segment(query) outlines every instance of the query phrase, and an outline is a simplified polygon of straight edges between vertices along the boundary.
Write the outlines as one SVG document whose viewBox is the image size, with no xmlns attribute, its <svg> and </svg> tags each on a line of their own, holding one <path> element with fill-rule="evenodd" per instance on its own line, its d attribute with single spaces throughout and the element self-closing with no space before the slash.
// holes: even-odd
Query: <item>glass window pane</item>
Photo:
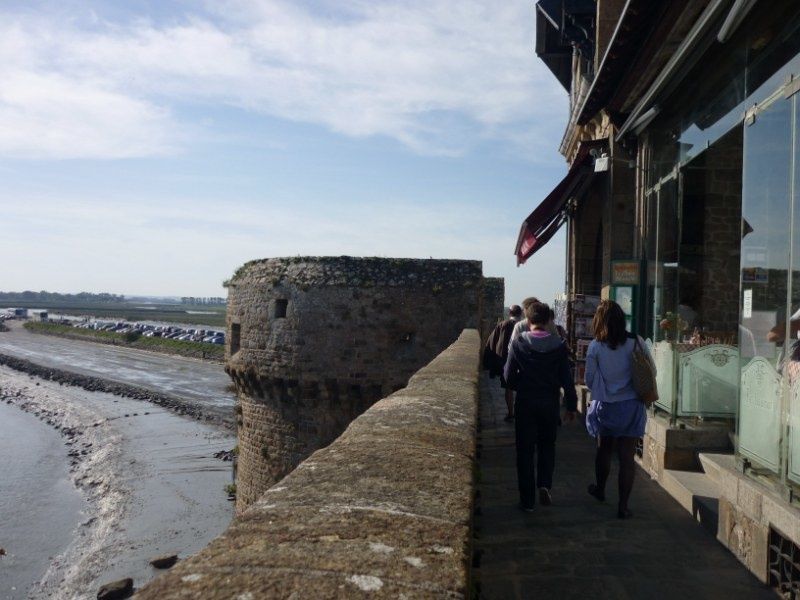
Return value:
<svg viewBox="0 0 800 600">
<path fill-rule="evenodd" d="M 678 317 L 678 279 L 679 257 L 679 206 L 677 178 L 671 178 L 661 184 L 658 194 L 655 276 L 654 303 L 654 319 L 657 324 L 654 341 L 669 340 L 678 340 L 683 332 L 682 324 Z"/>
<path fill-rule="evenodd" d="M 789 194 L 792 147 L 792 125 L 791 103 L 780 99 L 757 115 L 755 122 L 744 130 L 744 154 L 741 274 L 742 303 L 740 336 L 742 367 L 739 429 L 739 450 L 744 455 L 776 472 L 780 469 L 780 432 L 783 380 L 782 370 L 783 334 L 779 333 L 786 323 L 791 227 Z"/>
<path fill-rule="evenodd" d="M 782 331 L 788 336 L 784 346 L 783 373 L 789 385 L 789 423 L 790 427 L 789 440 L 788 477 L 796 483 L 800 483 L 800 228 L 800 166 L 800 102 L 796 93 L 792 99 L 794 118 L 793 123 L 794 145 L 794 166 L 792 230 L 792 250 L 790 260 L 790 314 L 788 326 Z"/>
</svg>

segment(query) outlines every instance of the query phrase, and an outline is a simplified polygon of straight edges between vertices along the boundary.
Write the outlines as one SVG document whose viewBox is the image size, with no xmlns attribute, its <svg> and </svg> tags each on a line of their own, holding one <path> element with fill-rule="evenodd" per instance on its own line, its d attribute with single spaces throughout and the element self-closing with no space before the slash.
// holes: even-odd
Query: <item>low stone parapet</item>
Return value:
<svg viewBox="0 0 800 600">
<path fill-rule="evenodd" d="M 310 456 L 234 521 L 227 531 L 197 555 L 181 563 L 138 593 L 140 599 L 200 598 L 211 599 L 398 597 L 469 597 L 479 369 L 480 337 L 476 330 L 465 330 L 458 340 L 410 379 L 408 386 L 381 400 L 356 419 L 334 443 Z"/>
</svg>

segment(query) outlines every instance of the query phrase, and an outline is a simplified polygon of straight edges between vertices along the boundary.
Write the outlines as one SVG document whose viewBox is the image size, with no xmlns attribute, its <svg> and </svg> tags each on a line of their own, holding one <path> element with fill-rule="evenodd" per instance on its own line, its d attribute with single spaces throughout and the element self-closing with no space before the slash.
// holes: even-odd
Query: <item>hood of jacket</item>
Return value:
<svg viewBox="0 0 800 600">
<path fill-rule="evenodd" d="M 523 367 L 528 364 L 540 366 L 553 362 L 559 361 L 566 352 L 566 348 L 559 336 L 551 334 L 546 336 L 535 336 L 531 333 L 526 332 L 518 337 L 514 342 L 517 346 L 516 351 L 518 360 Z"/>
</svg>

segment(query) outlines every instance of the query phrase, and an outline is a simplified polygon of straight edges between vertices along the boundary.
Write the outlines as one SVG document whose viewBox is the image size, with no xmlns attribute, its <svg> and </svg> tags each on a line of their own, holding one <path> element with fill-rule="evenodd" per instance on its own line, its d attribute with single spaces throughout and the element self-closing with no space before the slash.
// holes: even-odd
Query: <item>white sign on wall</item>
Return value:
<svg viewBox="0 0 800 600">
<path fill-rule="evenodd" d="M 753 301 L 752 297 L 753 289 L 746 289 L 743 293 L 743 318 L 748 319 L 752 318 Z"/>
</svg>

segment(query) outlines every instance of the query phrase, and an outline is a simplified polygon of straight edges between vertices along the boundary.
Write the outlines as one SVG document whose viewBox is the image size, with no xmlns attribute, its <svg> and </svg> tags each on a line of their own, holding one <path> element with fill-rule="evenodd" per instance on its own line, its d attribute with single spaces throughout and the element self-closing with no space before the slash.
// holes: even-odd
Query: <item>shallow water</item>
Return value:
<svg viewBox="0 0 800 600">
<path fill-rule="evenodd" d="M 31 585 L 42 577 L 50 562 L 50 558 L 64 551 L 71 541 L 87 505 L 69 479 L 66 451 L 60 434 L 45 423 L 13 406 L 0 403 L 0 546 L 8 553 L 0 558 L 0 599 L 5 600 L 24 598 Z"/>
</svg>

